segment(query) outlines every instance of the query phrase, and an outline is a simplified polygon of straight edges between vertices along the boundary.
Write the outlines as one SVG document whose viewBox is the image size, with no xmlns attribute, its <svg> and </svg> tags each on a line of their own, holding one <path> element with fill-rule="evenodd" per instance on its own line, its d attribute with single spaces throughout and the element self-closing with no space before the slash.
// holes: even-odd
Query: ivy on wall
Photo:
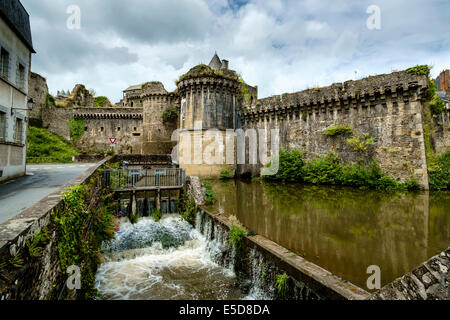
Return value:
<svg viewBox="0 0 450 320">
<path fill-rule="evenodd" d="M 71 140 L 74 142 L 76 142 L 82 137 L 84 133 L 85 121 L 82 119 L 76 119 L 72 117 L 71 117 L 69 121 L 69 127 Z"/>
</svg>

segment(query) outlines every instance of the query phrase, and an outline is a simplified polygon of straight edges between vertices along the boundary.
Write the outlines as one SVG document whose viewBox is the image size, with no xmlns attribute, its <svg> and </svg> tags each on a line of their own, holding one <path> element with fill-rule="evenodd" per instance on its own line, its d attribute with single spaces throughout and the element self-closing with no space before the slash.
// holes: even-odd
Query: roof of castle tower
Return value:
<svg viewBox="0 0 450 320">
<path fill-rule="evenodd" d="M 177 86 L 179 82 L 189 78 L 213 77 L 216 78 L 223 78 L 236 81 L 239 81 L 239 75 L 233 70 L 225 69 L 221 69 L 215 70 L 208 65 L 200 64 L 190 69 L 187 73 L 183 75 L 176 81 Z"/>
<path fill-rule="evenodd" d="M 157 81 L 151 81 L 153 82 L 148 82 L 143 84 L 142 86 L 142 90 L 146 93 L 155 94 L 166 94 L 168 93 L 164 86 L 161 82 Z"/>
<path fill-rule="evenodd" d="M 222 62 L 218 56 L 216 52 L 209 64 L 209 67 L 214 70 L 218 70 L 222 68 Z"/>
<path fill-rule="evenodd" d="M 129 91 L 135 90 L 139 90 L 142 89 L 142 84 L 137 84 L 139 85 L 133 85 L 124 90 L 124 92 Z"/>
</svg>

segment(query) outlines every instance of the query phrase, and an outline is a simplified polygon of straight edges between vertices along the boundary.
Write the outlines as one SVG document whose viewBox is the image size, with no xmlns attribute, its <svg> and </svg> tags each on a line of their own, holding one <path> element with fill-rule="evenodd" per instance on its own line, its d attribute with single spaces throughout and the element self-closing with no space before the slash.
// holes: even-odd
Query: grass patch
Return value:
<svg viewBox="0 0 450 320">
<path fill-rule="evenodd" d="M 27 144 L 28 142 L 27 155 L 27 163 L 72 163 L 72 157 L 79 153 L 70 143 L 61 137 L 45 129 L 30 126 L 28 129 Z"/>
</svg>

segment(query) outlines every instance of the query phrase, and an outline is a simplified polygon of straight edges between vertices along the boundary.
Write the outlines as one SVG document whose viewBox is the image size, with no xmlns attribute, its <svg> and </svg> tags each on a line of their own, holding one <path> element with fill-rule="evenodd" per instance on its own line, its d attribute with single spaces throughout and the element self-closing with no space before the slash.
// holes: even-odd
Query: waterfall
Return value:
<svg viewBox="0 0 450 320">
<path fill-rule="evenodd" d="M 228 229 L 212 219 L 209 215 L 202 211 L 198 211 L 196 219 L 196 230 L 202 234 L 207 241 L 207 249 L 212 260 L 216 263 L 233 272 L 235 268 L 235 259 L 240 257 L 236 257 L 236 248 L 229 243 L 228 236 Z M 275 287 L 267 285 L 269 278 L 267 270 L 264 264 L 264 258 L 257 250 L 250 248 L 248 253 L 250 264 L 247 273 L 247 280 L 249 289 L 245 299 L 266 300 L 275 298 Z"/>
</svg>

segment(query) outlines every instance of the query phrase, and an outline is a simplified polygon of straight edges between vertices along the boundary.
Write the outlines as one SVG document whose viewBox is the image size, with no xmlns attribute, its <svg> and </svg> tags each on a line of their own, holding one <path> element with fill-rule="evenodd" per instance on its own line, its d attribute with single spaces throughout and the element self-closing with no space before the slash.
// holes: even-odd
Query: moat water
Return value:
<svg viewBox="0 0 450 320">
<path fill-rule="evenodd" d="M 297 184 L 280 184 L 238 181 L 212 181 L 212 185 L 218 201 L 209 208 L 209 212 L 227 215 L 233 215 L 244 225 L 257 234 L 262 235 L 342 278 L 355 284 L 368 291 L 365 283 L 370 275 L 366 273 L 368 266 L 377 265 L 381 270 L 381 283 L 384 285 L 409 272 L 431 257 L 446 249 L 450 244 L 450 193 L 399 193 L 393 194 L 349 188 L 322 186 L 312 186 Z"/>
</svg>

